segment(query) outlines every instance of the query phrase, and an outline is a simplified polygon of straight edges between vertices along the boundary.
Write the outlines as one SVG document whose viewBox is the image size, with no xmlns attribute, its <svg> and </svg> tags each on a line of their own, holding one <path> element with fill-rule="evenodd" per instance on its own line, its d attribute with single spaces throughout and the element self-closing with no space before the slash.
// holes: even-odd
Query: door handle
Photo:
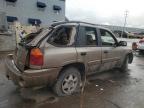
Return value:
<svg viewBox="0 0 144 108">
<path fill-rule="evenodd" d="M 105 49 L 104 53 L 108 53 L 107 49 L 106 51 Z"/>
<path fill-rule="evenodd" d="M 81 56 L 84 56 L 88 53 L 85 52 L 81 52 Z"/>
</svg>

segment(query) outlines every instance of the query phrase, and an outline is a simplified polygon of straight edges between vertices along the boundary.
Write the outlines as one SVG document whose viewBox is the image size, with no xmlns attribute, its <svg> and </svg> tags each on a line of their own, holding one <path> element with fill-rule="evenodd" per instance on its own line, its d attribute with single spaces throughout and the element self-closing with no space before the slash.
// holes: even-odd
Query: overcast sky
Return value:
<svg viewBox="0 0 144 108">
<path fill-rule="evenodd" d="M 123 26 L 124 22 L 124 13 L 127 9 L 128 11 L 127 26 L 131 27 L 135 27 L 144 28 L 144 0 L 66 0 L 66 16 L 71 20 L 77 20 L 90 22 L 100 24 L 115 25 L 119 26 Z"/>
</svg>

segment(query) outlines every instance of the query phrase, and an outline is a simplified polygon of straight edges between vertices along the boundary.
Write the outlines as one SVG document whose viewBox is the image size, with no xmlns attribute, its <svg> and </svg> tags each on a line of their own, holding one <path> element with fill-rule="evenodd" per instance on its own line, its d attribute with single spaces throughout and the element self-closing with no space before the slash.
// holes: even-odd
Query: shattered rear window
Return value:
<svg viewBox="0 0 144 108">
<path fill-rule="evenodd" d="M 40 30 L 34 33 L 31 33 L 25 36 L 26 37 L 22 39 L 21 42 L 25 42 L 26 44 L 30 42 L 35 38 L 42 33 L 43 29 L 40 29 Z"/>
<path fill-rule="evenodd" d="M 45 36 L 50 33 L 53 29 L 51 27 L 49 28 L 45 28 L 41 29 L 38 31 L 34 33 L 31 33 L 25 36 L 26 37 L 22 39 L 21 42 L 22 43 L 29 44 L 31 42 L 38 42 Z"/>
</svg>

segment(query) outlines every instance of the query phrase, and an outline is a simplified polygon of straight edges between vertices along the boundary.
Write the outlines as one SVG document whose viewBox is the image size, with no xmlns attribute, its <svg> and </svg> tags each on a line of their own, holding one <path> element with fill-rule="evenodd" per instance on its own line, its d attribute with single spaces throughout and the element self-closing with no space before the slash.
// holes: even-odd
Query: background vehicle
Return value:
<svg viewBox="0 0 144 108">
<path fill-rule="evenodd" d="M 144 37 L 143 39 L 139 39 L 141 40 L 137 43 L 137 51 L 138 49 L 140 54 L 144 54 Z"/>
<path fill-rule="evenodd" d="M 118 30 L 116 30 L 112 32 L 118 37 L 122 37 L 120 36 L 122 35 L 123 38 L 128 38 L 129 34 L 128 32 L 124 31 L 123 30 L 123 36 L 122 33 L 122 31 Z"/>
<path fill-rule="evenodd" d="M 14 83 L 22 87 L 31 87 L 35 86 L 48 85 L 48 84 L 52 86 L 55 93 L 61 96 L 69 95 L 79 90 L 81 81 L 84 81 L 86 75 L 93 74 L 93 73 L 105 71 L 114 68 L 120 68 L 122 72 L 126 71 L 128 67 L 128 63 L 132 63 L 133 57 L 132 51 L 126 47 L 127 43 L 123 41 L 118 42 L 112 32 L 104 28 L 98 27 L 93 24 L 82 22 L 78 22 L 72 21 L 74 22 L 65 22 L 55 23 L 51 25 L 48 29 L 42 29 L 38 32 L 30 35 L 20 43 L 16 51 L 15 55 L 9 55 L 6 61 L 6 65 L 7 71 L 6 76 L 11 79 L 12 79 Z"/>
</svg>

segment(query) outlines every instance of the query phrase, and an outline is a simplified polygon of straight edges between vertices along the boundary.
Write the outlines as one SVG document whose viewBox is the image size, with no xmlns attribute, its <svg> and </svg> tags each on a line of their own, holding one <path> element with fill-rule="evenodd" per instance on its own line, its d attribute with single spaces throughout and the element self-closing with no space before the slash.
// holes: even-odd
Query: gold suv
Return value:
<svg viewBox="0 0 144 108">
<path fill-rule="evenodd" d="M 61 22 L 52 24 L 49 28 L 44 28 L 39 30 L 38 32 L 29 34 L 26 38 L 23 38 L 17 47 L 14 55 L 8 55 L 6 62 L 6 70 L 7 68 L 6 77 L 12 80 L 15 84 L 21 87 L 27 88 L 45 85 L 50 85 L 53 89 L 56 94 L 60 96 L 70 95 L 78 90 L 80 86 L 80 83 L 84 80 L 87 75 L 108 70 L 115 68 L 119 68 L 121 72 L 126 71 L 128 67 L 128 63 L 132 63 L 133 57 L 132 50 L 127 48 L 127 43 L 123 41 L 119 42 L 111 31 L 105 28 L 99 27 L 93 24 L 82 22 L 71 21 L 69 22 Z"/>
</svg>

